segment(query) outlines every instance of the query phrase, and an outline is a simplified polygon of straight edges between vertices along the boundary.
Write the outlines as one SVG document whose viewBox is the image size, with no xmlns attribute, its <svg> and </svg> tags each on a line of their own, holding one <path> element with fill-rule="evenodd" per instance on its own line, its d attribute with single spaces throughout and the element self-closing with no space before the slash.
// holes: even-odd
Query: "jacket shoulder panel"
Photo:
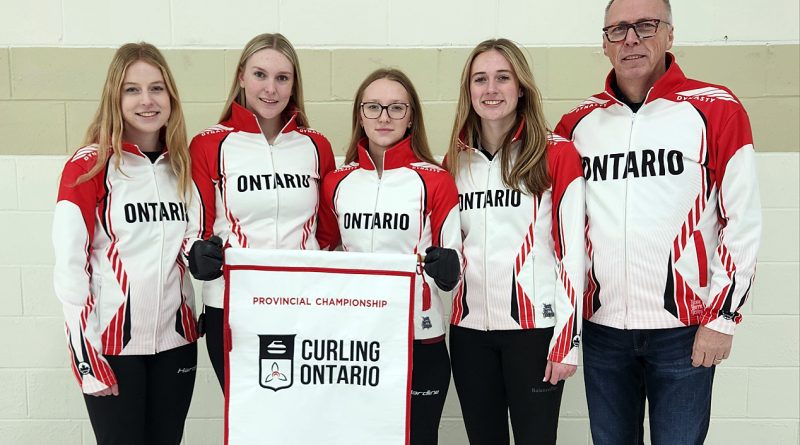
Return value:
<svg viewBox="0 0 800 445">
<path fill-rule="evenodd" d="M 567 139 L 571 139 L 575 128 L 582 119 L 595 110 L 607 108 L 615 104 L 615 100 L 605 93 L 599 93 L 588 98 L 564 115 L 562 117 L 555 129 L 555 133 Z"/>
<path fill-rule="evenodd" d="M 675 91 L 666 97 L 669 100 L 676 102 L 688 102 L 705 116 L 704 117 L 713 121 L 717 121 L 716 116 L 720 121 L 726 119 L 733 114 L 744 110 L 741 102 L 730 89 L 721 85 L 717 85 L 691 79 L 688 79 Z"/>
<path fill-rule="evenodd" d="M 326 147 L 330 149 L 331 144 L 327 138 L 321 133 L 314 129 L 306 127 L 298 127 L 296 130 L 298 133 L 309 137 L 319 147 Z"/>
</svg>

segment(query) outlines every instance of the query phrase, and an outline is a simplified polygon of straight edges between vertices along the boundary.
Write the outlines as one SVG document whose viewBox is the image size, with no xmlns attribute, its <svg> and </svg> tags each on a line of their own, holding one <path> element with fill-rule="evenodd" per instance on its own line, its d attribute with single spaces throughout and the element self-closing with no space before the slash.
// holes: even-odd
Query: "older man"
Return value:
<svg viewBox="0 0 800 445">
<path fill-rule="evenodd" d="M 573 140 L 581 155 L 586 180 L 588 281 L 584 299 L 584 373 L 592 434 L 594 445 L 642 444 L 645 400 L 649 403 L 651 442 L 656 445 L 702 444 L 709 428 L 713 371 L 730 353 L 733 334 L 753 282 L 761 222 L 752 137 L 748 118 L 739 100 L 727 88 L 686 78 L 669 50 L 674 38 L 669 0 L 612 0 L 606 7 L 603 48 L 613 67 L 603 92 L 593 96 L 564 116 L 555 131 Z"/>
</svg>

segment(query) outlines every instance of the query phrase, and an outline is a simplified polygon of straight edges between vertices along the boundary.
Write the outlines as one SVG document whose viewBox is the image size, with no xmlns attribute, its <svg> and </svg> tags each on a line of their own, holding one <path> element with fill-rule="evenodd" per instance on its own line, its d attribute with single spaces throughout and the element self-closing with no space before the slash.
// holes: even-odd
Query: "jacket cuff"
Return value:
<svg viewBox="0 0 800 445">
<path fill-rule="evenodd" d="M 733 335 L 735 331 L 736 325 L 739 323 L 736 321 L 741 319 L 740 315 L 736 317 L 725 317 L 721 316 L 709 321 L 704 317 L 702 323 L 705 327 L 724 334 Z"/>
</svg>

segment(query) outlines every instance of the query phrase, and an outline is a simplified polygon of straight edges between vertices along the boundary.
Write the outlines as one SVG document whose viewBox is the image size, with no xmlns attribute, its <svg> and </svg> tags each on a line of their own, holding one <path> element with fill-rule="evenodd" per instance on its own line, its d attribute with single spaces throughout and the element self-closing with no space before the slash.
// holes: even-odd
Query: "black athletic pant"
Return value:
<svg viewBox="0 0 800 445">
<path fill-rule="evenodd" d="M 564 382 L 560 381 L 556 386 L 542 381 L 545 372 L 549 343 L 553 333 L 553 328 L 499 331 L 480 331 L 451 325 L 450 336 L 450 347 L 453 376 L 461 407 L 468 438 L 471 445 L 503 445 L 509 443 L 508 424 L 509 412 L 516 445 L 555 445 L 559 413 Z"/>
<path fill-rule="evenodd" d="M 193 343 L 153 355 L 117 356 L 104 356 L 117 377 L 119 396 L 97 397 L 85 394 L 84 398 L 98 445 L 178 445 L 181 441 L 185 421 L 190 404 L 196 375 L 197 355 L 197 344 Z"/>
<path fill-rule="evenodd" d="M 450 363 L 444 337 L 439 341 L 432 343 L 414 342 L 413 356 L 410 445 L 436 445 L 438 441 L 438 429 L 450 381 Z"/>
<path fill-rule="evenodd" d="M 224 383 L 225 379 L 224 368 L 224 351 L 223 347 L 224 341 L 223 333 L 224 323 L 224 310 L 220 308 L 205 306 L 204 311 L 205 336 L 208 355 L 221 388 L 224 394 Z"/>
</svg>

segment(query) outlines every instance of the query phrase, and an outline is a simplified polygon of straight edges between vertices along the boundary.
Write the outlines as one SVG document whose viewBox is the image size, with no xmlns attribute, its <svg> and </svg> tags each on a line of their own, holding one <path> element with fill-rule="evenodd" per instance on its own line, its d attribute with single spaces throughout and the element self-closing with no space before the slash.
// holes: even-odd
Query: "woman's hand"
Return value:
<svg viewBox="0 0 800 445">
<path fill-rule="evenodd" d="M 552 385 L 556 385 L 561 380 L 565 380 L 575 374 L 577 367 L 576 365 L 571 365 L 555 362 L 548 360 L 545 371 L 545 375 L 543 381 L 547 382 L 549 381 Z"/>
<path fill-rule="evenodd" d="M 426 255 L 424 261 L 424 270 L 435 282 L 440 289 L 447 292 L 451 291 L 458 283 L 460 275 L 460 264 L 457 252 L 453 249 L 429 246 L 426 250 Z"/>
<path fill-rule="evenodd" d="M 218 278 L 222 276 L 223 256 L 223 244 L 220 237 L 215 235 L 206 240 L 199 240 L 194 243 L 189 251 L 188 260 L 190 272 L 195 279 L 203 281 L 210 281 Z"/>
</svg>

